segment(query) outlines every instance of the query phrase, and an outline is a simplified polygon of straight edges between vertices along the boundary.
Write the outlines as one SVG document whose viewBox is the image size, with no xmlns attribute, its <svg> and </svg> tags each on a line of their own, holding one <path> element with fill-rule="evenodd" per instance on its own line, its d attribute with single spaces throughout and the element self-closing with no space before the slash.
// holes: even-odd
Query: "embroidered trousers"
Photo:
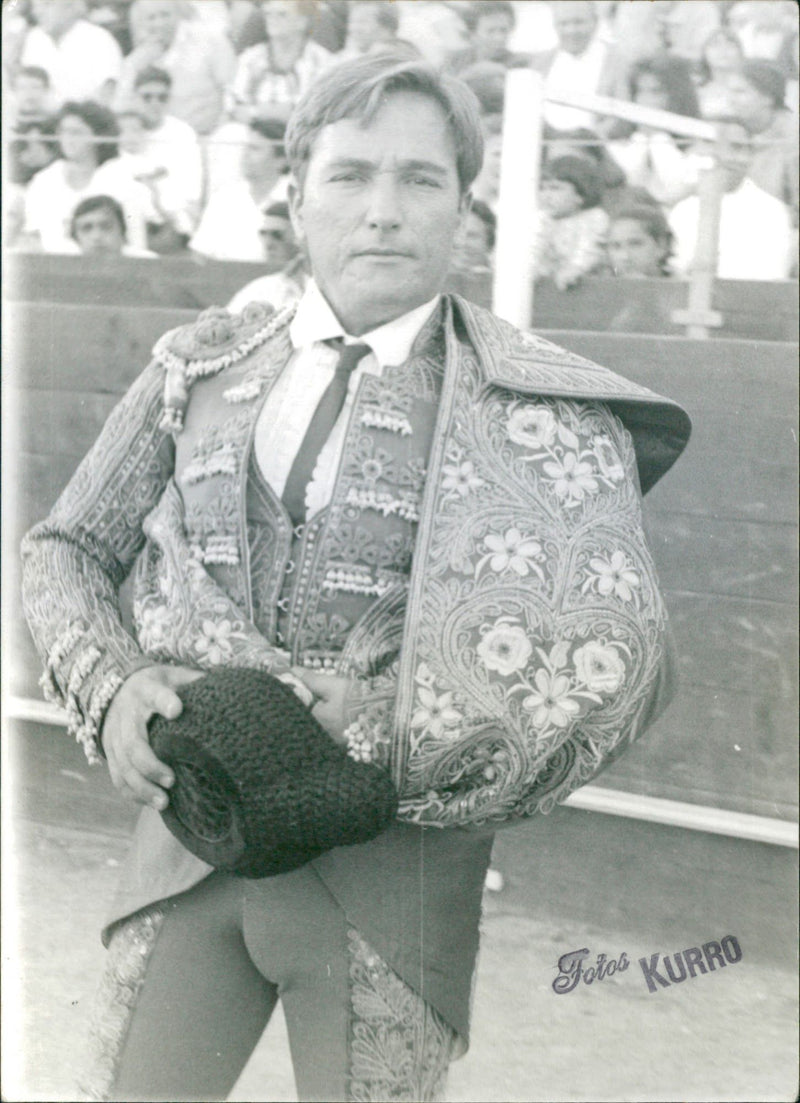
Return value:
<svg viewBox="0 0 800 1103">
<path fill-rule="evenodd" d="M 90 1053 L 79 1087 L 86 1098 L 132 1101 L 222 1100 L 229 1094 L 268 1022 L 279 998 L 283 1003 L 298 1093 L 300 1100 L 423 1101 L 440 1099 L 456 1035 L 446 1022 L 380 958 L 348 923 L 342 910 L 313 869 L 306 867 L 289 874 L 252 881 L 216 873 L 187 892 L 151 907 L 121 923 L 112 936 L 107 967 L 97 995 L 90 1035 Z"/>
</svg>

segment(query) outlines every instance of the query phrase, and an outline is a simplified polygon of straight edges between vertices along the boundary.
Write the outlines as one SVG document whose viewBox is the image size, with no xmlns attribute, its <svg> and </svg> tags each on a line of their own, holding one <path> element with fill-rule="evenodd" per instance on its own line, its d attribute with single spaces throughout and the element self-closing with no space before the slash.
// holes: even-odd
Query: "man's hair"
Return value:
<svg viewBox="0 0 800 1103">
<path fill-rule="evenodd" d="M 286 131 L 286 152 L 293 173 L 301 185 L 314 142 L 322 128 L 344 119 L 355 119 L 364 126 L 372 120 L 392 93 L 415 92 L 432 99 L 442 107 L 455 143 L 458 178 L 462 192 L 467 190 L 480 170 L 483 154 L 478 102 L 471 90 L 460 80 L 437 71 L 427 63 L 383 53 L 359 58 L 328 68 L 301 98 L 289 119 Z"/>
<path fill-rule="evenodd" d="M 51 84 L 49 73 L 43 68 L 38 66 L 22 66 L 17 73 L 17 80 L 21 77 L 26 77 L 40 81 L 47 89 Z"/>
<path fill-rule="evenodd" d="M 120 203 L 112 197 L 107 195 L 94 195 L 86 198 L 77 204 L 72 214 L 70 222 L 70 236 L 77 241 L 76 228 L 77 220 L 85 215 L 101 210 L 105 210 L 112 214 L 119 224 L 123 240 L 127 238 L 127 230 L 124 211 Z"/>
<path fill-rule="evenodd" d="M 569 182 L 580 196 L 585 209 L 597 206 L 603 195 L 603 184 L 600 172 L 587 158 L 566 155 L 545 163 L 541 175 L 543 180 L 548 179 Z"/>
<path fill-rule="evenodd" d="M 496 232 L 497 220 L 495 214 L 486 203 L 478 199 L 474 199 L 469 210 L 480 219 L 486 228 L 487 236 L 487 245 L 489 251 L 493 250 L 496 239 Z"/>
<path fill-rule="evenodd" d="M 144 85 L 153 83 L 160 84 L 170 90 L 172 86 L 172 78 L 168 72 L 162 68 L 151 65 L 140 70 L 135 77 L 134 85 L 134 89 L 137 90 Z"/>
<path fill-rule="evenodd" d="M 466 11 L 465 16 L 470 29 L 474 29 L 482 18 L 500 13 L 507 16 L 513 25 L 516 21 L 515 11 L 511 3 L 506 0 L 473 0 Z"/>
<path fill-rule="evenodd" d="M 118 129 L 114 113 L 107 108 L 91 100 L 83 101 L 66 101 L 56 117 L 56 130 L 63 119 L 73 116 L 81 119 L 92 131 L 95 138 L 109 138 L 107 142 L 101 142 L 96 145 L 97 164 L 102 164 L 118 155 L 117 139 Z"/>
</svg>

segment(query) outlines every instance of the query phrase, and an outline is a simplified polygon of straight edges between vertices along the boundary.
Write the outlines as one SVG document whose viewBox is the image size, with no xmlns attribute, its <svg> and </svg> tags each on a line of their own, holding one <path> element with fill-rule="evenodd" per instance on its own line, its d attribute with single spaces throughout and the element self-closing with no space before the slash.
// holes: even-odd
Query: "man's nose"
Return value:
<svg viewBox="0 0 800 1103">
<path fill-rule="evenodd" d="M 375 177 L 370 190 L 367 214 L 367 219 L 371 225 L 381 229 L 397 228 L 402 222 L 402 203 L 397 182 L 389 176 Z"/>
</svg>

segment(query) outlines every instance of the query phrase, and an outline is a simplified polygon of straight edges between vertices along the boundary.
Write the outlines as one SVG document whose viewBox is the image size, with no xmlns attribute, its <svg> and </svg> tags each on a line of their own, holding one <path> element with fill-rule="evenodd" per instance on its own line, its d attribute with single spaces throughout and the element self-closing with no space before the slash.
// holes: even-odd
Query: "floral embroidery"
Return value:
<svg viewBox="0 0 800 1103">
<path fill-rule="evenodd" d="M 551 410 L 539 407 L 514 405 L 509 415 L 507 425 L 508 438 L 515 443 L 536 451 L 549 448 L 553 444 L 556 434 L 556 422 Z"/>
<path fill-rule="evenodd" d="M 229 620 L 223 620 L 218 623 L 207 619 L 202 622 L 202 634 L 195 642 L 195 647 L 199 655 L 204 656 L 211 665 L 218 665 L 229 659 L 232 653 L 232 639 L 234 635 L 233 626 Z"/>
<path fill-rule="evenodd" d="M 442 1098 L 449 1064 L 456 1047 L 457 1035 L 438 1012 L 402 980 L 370 946 L 357 931 L 350 929 L 349 933 L 351 1012 L 349 1047 L 350 1055 L 348 1098 L 359 1103 L 378 1103 L 389 1100 L 399 1103 L 431 1103 Z"/>
<path fill-rule="evenodd" d="M 595 494 L 598 490 L 598 484 L 591 464 L 585 461 L 581 461 L 575 453 L 567 452 L 562 459 L 543 463 L 543 471 L 553 479 L 555 493 L 564 500 L 564 504 L 569 507 L 577 504 L 582 501 L 586 494 Z"/>
<path fill-rule="evenodd" d="M 411 728 L 424 728 L 424 734 L 437 740 L 442 737 L 457 738 L 458 732 L 453 730 L 463 721 L 463 714 L 453 706 L 454 693 L 450 690 L 438 696 L 433 686 L 433 679 L 427 666 L 421 665 L 415 678 L 418 683 L 417 694 L 419 704 L 411 718 Z"/>
<path fill-rule="evenodd" d="M 594 454 L 601 474 L 613 482 L 618 482 L 625 478 L 625 472 L 618 453 L 611 440 L 607 435 L 595 435 L 590 442 L 590 449 Z"/>
<path fill-rule="evenodd" d="M 484 480 L 477 474 L 473 461 L 464 459 L 462 450 L 458 449 L 450 453 L 450 462 L 443 464 L 442 471 L 444 477 L 442 481 L 442 488 L 449 497 L 452 493 L 464 498 L 477 491 L 484 485 Z"/>
<path fill-rule="evenodd" d="M 573 660 L 578 678 L 593 692 L 612 694 L 618 691 L 625 678 L 626 668 L 617 648 L 604 645 L 598 642 L 591 641 L 574 651 Z"/>
<path fill-rule="evenodd" d="M 487 668 L 506 677 L 524 668 L 527 664 L 533 650 L 531 643 L 520 625 L 512 623 L 507 618 L 486 631 L 477 647 L 477 654 Z"/>
<path fill-rule="evenodd" d="M 489 553 L 477 562 L 475 570 L 476 576 L 480 573 L 487 562 L 491 570 L 497 573 L 510 569 L 521 577 L 527 576 L 531 571 L 544 581 L 544 573 L 535 560 L 544 560 L 540 543 L 520 533 L 516 527 L 512 527 L 503 534 L 490 534 L 485 537 L 483 542 Z"/>
<path fill-rule="evenodd" d="M 634 600 L 634 591 L 640 587 L 639 573 L 629 564 L 623 552 L 616 549 L 609 558 L 602 556 L 595 556 L 590 559 L 590 566 L 595 573 L 587 578 L 583 586 L 584 593 L 593 588 L 602 596 L 606 597 L 612 595 L 625 602 Z"/>
</svg>

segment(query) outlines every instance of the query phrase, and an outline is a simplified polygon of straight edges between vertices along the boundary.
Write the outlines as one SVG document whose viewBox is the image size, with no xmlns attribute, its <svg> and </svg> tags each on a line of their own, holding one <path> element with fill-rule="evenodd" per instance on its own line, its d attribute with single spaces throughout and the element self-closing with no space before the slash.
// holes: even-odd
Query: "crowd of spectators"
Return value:
<svg viewBox="0 0 800 1103">
<path fill-rule="evenodd" d="M 728 278 L 778 279 L 797 274 L 796 215 L 798 204 L 798 19 L 793 0 L 556 0 L 441 0 L 21 0 L 3 8 L 5 194 L 4 239 L 9 248 L 95 255 L 184 255 L 263 263 L 261 291 L 283 301 L 298 293 L 306 277 L 287 211 L 287 167 L 281 139 L 291 108 L 323 69 L 372 50 L 421 57 L 462 77 L 479 97 L 486 143 L 484 167 L 474 186 L 474 204 L 453 258 L 454 268 L 474 274 L 491 270 L 497 218 L 505 77 L 509 68 L 531 68 L 541 73 L 547 92 L 596 93 L 715 124 L 719 140 L 712 146 L 723 188 L 718 275 Z M 586 275 L 665 277 L 690 270 L 699 223 L 698 185 L 709 146 L 655 125 L 632 124 L 579 107 L 549 101 L 545 106 L 541 179 L 533 253 L 536 274 L 568 289 Z"/>
</svg>

